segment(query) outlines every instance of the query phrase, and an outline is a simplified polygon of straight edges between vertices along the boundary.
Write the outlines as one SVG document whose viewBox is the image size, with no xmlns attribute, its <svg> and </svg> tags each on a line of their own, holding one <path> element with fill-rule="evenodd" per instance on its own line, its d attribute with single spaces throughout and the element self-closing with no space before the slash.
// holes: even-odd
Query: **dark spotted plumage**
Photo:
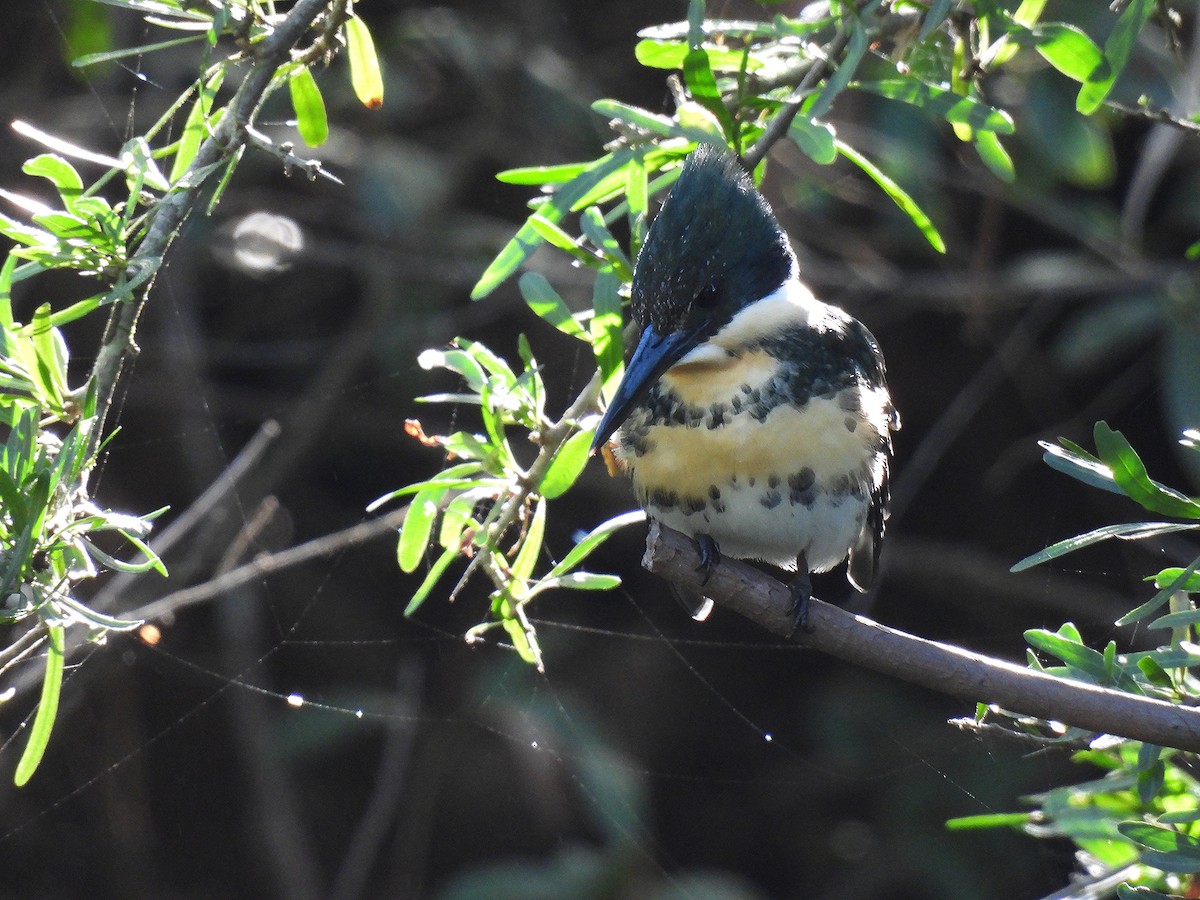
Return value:
<svg viewBox="0 0 1200 900">
<path fill-rule="evenodd" d="M 806 597 L 807 572 L 826 570 L 849 557 L 848 575 L 856 588 L 866 590 L 874 580 L 886 516 L 892 432 L 899 424 L 886 389 L 883 357 L 871 333 L 854 318 L 815 299 L 798 278 L 795 257 L 768 206 L 734 158 L 706 147 L 693 152 L 652 226 L 636 263 L 630 304 L 643 335 L 595 438 L 601 444 L 619 427 L 617 450 L 634 482 L 635 493 L 649 514 L 697 539 L 707 571 L 721 553 L 801 569 L 799 597 Z"/>
</svg>

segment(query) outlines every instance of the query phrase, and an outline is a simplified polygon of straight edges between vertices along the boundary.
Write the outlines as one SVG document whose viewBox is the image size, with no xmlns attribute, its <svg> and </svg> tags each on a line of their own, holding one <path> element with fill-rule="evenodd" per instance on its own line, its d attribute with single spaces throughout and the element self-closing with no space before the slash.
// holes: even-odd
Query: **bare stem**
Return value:
<svg viewBox="0 0 1200 900">
<path fill-rule="evenodd" d="M 986 701 L 1010 710 L 1098 732 L 1200 753 L 1200 709 L 1061 678 L 952 646 L 907 634 L 814 599 L 810 611 L 811 634 L 794 630 L 789 588 L 747 564 L 734 560 L 723 561 L 702 586 L 698 552 L 692 540 L 652 522 L 643 564 L 648 570 L 690 588 L 700 589 L 717 603 L 798 644 L 966 701 Z"/>
</svg>

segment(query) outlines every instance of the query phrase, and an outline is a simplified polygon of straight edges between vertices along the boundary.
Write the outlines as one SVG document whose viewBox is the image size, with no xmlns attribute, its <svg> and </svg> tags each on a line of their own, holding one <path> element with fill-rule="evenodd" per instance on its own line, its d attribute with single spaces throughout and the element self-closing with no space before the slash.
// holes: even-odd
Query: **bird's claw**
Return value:
<svg viewBox="0 0 1200 900">
<path fill-rule="evenodd" d="M 809 573 L 802 568 L 799 573 L 789 582 L 789 589 L 791 596 L 791 604 L 790 613 L 793 633 L 798 629 L 810 635 L 814 630 L 809 621 L 810 605 L 812 591 Z"/>
<path fill-rule="evenodd" d="M 700 563 L 696 570 L 702 573 L 701 587 L 707 584 L 713 571 L 720 562 L 721 557 L 718 545 L 714 538 L 706 534 L 699 534 L 695 537 L 700 557 Z"/>
</svg>

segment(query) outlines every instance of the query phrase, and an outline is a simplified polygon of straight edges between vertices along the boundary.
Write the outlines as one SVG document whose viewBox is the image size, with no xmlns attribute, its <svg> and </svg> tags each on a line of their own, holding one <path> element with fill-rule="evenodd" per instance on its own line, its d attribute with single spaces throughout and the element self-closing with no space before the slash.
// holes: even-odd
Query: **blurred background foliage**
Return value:
<svg viewBox="0 0 1200 900">
<path fill-rule="evenodd" d="M 479 586 L 405 621 L 401 612 L 423 575 L 401 576 L 389 537 L 254 582 L 156 621 L 158 632 L 120 635 L 67 671 L 53 745 L 27 788 L 0 787 L 0 834 L 8 859 L 3 891 L 13 896 L 257 896 L 1005 898 L 1043 895 L 1064 884 L 1072 847 L 1001 832 L 945 833 L 947 817 L 1013 809 L 1015 798 L 1079 777 L 1064 758 L 961 735 L 944 723 L 962 704 L 766 640 L 750 626 L 720 615 L 700 626 L 681 614 L 662 585 L 639 571 L 642 535 L 628 528 L 597 552 L 596 570 L 622 573 L 624 592 L 550 595 L 537 602 L 544 677 L 492 644 L 468 649 L 460 638 L 487 603 Z M 332 133 L 319 155 L 345 186 L 285 175 L 277 158 L 249 153 L 214 217 L 193 219 L 175 244 L 138 334 L 142 352 L 124 383 L 116 419 L 121 428 L 92 488 L 110 508 L 184 511 L 269 418 L 283 429 L 232 500 L 211 511 L 200 534 L 166 558 L 172 584 L 128 579 L 120 608 L 134 608 L 240 562 L 357 523 L 370 499 L 438 471 L 442 455 L 404 434 L 414 396 L 456 387 L 417 366 L 419 353 L 464 334 L 514 359 L 522 331 L 549 372 L 550 408 L 559 410 L 591 376 L 591 354 L 531 315 L 512 281 L 480 304 L 467 298 L 480 273 L 524 217 L 528 189 L 495 182 L 499 169 L 593 158 L 611 134 L 589 104 L 605 96 L 666 113 L 673 105 L 661 71 L 642 69 L 632 55 L 639 29 L 684 17 L 683 2 L 366 2 L 358 4 L 385 65 L 386 103 L 370 113 L 356 101 L 339 59 L 321 80 Z M 1026 629 L 1073 621 L 1094 640 L 1149 641 L 1111 622 L 1150 591 L 1140 576 L 1197 555 L 1184 540 L 1105 545 L 1016 576 L 1008 566 L 1057 538 L 1130 516 L 1118 498 L 1082 488 L 1041 465 L 1038 439 L 1086 439 L 1099 417 L 1128 434 L 1156 479 L 1196 491 L 1200 474 L 1176 448 L 1179 431 L 1200 421 L 1200 317 L 1195 266 L 1184 253 L 1200 236 L 1200 181 L 1196 137 L 1136 115 L 1075 113 L 1076 87 L 1031 53 L 984 87 L 1015 119 L 1013 184 L 999 182 L 942 122 L 862 91 L 839 97 L 832 124 L 919 200 L 947 240 L 940 256 L 881 191 L 852 166 L 819 167 L 788 143 L 778 144 L 764 185 L 817 293 L 863 319 L 881 341 L 904 425 L 882 587 L 867 598 L 850 598 L 839 574 L 817 582 L 817 593 L 912 632 L 1021 661 Z M 186 47 L 79 71 L 69 59 L 156 39 L 140 18 L 87 0 L 48 0 L 6 8 L 0 122 L 20 120 L 107 152 L 153 121 L 194 77 L 196 55 Z M 561 559 L 578 533 L 634 505 L 628 487 L 593 465 L 556 511 L 545 545 Z M 1119 103 L 1167 102 L 1165 38 L 1142 45 L 1115 92 Z M 1103 40 L 1113 15 L 1093 0 L 1051 0 L 1052 14 Z M 531 260 L 574 305 L 590 300 L 590 281 L 548 252 Z M 1182 116 L 1195 112 L 1195 23 L 1190 8 L 1181 26 Z M 20 164 L 38 150 L 11 133 L 0 145 L 0 187 L 21 184 Z M 712 1 L 709 16 L 762 18 L 759 4 Z M 428 433 L 454 431 L 458 411 L 421 408 Z M 3 710 L 6 736 L 30 708 L 24 691 Z M 280 96 L 262 117 L 282 136 L 290 112 Z M 98 342 L 93 322 L 69 334 L 76 354 Z M 15 293 L 23 321 L 36 303 Z"/>
</svg>

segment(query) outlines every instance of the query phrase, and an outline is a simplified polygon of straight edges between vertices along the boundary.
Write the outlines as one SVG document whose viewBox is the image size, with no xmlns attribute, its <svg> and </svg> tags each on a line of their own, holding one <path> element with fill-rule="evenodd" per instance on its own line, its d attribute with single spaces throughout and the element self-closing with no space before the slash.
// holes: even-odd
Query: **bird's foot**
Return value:
<svg viewBox="0 0 1200 900">
<path fill-rule="evenodd" d="M 801 568 L 798 573 L 789 583 L 789 589 L 791 596 L 791 602 L 790 615 L 792 623 L 792 631 L 799 629 L 806 633 L 810 633 L 814 630 L 809 621 L 810 604 L 812 591 L 809 573 L 805 568 Z"/>
<path fill-rule="evenodd" d="M 707 584 L 713 571 L 720 562 L 721 557 L 718 545 L 714 538 L 707 534 L 696 534 L 695 539 L 700 557 L 700 565 L 695 570 L 704 573 L 701 582 L 702 586 Z"/>
</svg>

